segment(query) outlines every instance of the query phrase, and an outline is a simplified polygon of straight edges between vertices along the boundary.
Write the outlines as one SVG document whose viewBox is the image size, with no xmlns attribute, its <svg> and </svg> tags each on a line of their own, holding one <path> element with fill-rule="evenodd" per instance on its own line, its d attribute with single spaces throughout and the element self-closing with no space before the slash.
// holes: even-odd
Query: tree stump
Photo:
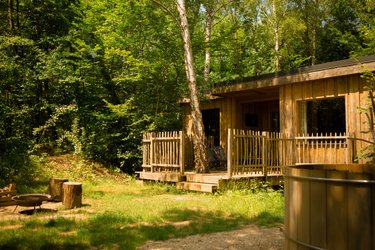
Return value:
<svg viewBox="0 0 375 250">
<path fill-rule="evenodd" d="M 63 185 L 63 202 L 62 202 L 66 209 L 71 209 L 76 207 L 80 207 L 82 204 L 82 183 L 78 182 L 64 182 Z"/>
<path fill-rule="evenodd" d="M 58 201 L 56 202 L 62 201 L 63 197 L 63 184 L 64 182 L 68 182 L 68 179 L 62 178 L 52 178 L 49 180 L 48 191 L 48 192 L 51 196 L 51 201 Z"/>
</svg>

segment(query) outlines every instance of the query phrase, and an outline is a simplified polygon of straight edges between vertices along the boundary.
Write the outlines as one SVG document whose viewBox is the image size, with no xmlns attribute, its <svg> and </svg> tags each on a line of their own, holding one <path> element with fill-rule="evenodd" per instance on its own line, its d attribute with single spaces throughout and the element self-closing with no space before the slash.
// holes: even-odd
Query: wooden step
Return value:
<svg viewBox="0 0 375 250">
<path fill-rule="evenodd" d="M 144 180 L 149 180 L 165 182 L 176 182 L 183 181 L 185 180 L 185 176 L 183 176 L 179 173 L 172 173 L 154 172 L 155 173 L 147 172 L 137 172 L 138 175 L 139 173 L 139 179 Z"/>
<path fill-rule="evenodd" d="M 176 185 L 177 189 L 187 190 L 191 191 L 204 192 L 212 193 L 216 191 L 217 189 L 217 185 L 215 184 L 207 183 L 189 182 L 177 182 Z"/>
<path fill-rule="evenodd" d="M 186 174 L 186 181 L 189 182 L 207 183 L 212 184 L 219 184 L 219 180 L 223 177 L 221 176 L 214 175 L 196 174 Z"/>
</svg>

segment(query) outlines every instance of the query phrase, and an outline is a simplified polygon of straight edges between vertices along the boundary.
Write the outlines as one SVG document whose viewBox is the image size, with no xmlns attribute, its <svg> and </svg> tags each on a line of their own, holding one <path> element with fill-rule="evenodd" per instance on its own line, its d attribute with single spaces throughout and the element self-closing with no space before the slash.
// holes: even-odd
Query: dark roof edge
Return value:
<svg viewBox="0 0 375 250">
<path fill-rule="evenodd" d="M 330 62 L 309 66 L 299 68 L 295 69 L 282 71 L 255 76 L 242 78 L 216 83 L 215 82 L 214 87 L 219 87 L 237 84 L 238 83 L 267 79 L 275 78 L 285 76 L 298 74 L 315 72 L 332 69 L 351 66 L 355 65 L 368 63 L 375 62 L 375 54 L 373 55 L 365 56 L 354 58 Z"/>
</svg>

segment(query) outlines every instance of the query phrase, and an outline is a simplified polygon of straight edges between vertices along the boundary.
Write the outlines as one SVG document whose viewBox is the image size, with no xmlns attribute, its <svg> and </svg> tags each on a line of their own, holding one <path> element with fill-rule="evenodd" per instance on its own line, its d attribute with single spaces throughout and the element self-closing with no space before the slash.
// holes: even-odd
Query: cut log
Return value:
<svg viewBox="0 0 375 250">
<path fill-rule="evenodd" d="M 82 204 L 82 183 L 78 182 L 64 182 L 63 185 L 63 200 L 62 202 L 66 209 L 71 209 L 76 207 L 80 207 Z"/>
<path fill-rule="evenodd" d="M 12 183 L 7 186 L 1 189 L 0 190 L 0 207 L 7 206 L 16 205 L 16 202 L 14 201 L 12 201 L 12 197 L 16 194 L 16 184 Z"/>
<path fill-rule="evenodd" d="M 49 180 L 48 191 L 48 192 L 51 196 L 51 201 L 62 201 L 63 197 L 63 184 L 64 182 L 68 182 L 68 179 L 62 178 L 52 178 Z"/>
</svg>

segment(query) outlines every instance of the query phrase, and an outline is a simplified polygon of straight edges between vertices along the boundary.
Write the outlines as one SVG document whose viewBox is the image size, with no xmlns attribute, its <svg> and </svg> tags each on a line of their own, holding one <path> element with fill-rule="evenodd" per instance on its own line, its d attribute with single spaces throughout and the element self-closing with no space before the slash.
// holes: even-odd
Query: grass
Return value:
<svg viewBox="0 0 375 250">
<path fill-rule="evenodd" d="M 81 181 L 83 185 L 83 207 L 67 211 L 61 210 L 51 216 L 44 214 L 36 214 L 24 220 L 16 220 L 0 221 L 0 249 L 136 249 L 148 240 L 163 240 L 197 234 L 232 230 L 247 224 L 254 223 L 265 226 L 272 226 L 283 221 L 283 197 L 280 192 L 270 191 L 239 190 L 222 192 L 214 195 L 178 191 L 174 186 L 158 184 L 152 184 L 142 185 L 132 178 L 122 175 L 104 171 L 96 165 L 71 156 L 65 156 L 60 158 L 36 159 L 36 164 L 41 169 L 39 178 L 34 185 L 21 185 L 21 189 L 28 192 L 40 192 L 46 189 L 49 177 L 64 177 L 74 181 Z M 62 217 L 67 214 L 74 215 L 76 217 Z"/>
</svg>

